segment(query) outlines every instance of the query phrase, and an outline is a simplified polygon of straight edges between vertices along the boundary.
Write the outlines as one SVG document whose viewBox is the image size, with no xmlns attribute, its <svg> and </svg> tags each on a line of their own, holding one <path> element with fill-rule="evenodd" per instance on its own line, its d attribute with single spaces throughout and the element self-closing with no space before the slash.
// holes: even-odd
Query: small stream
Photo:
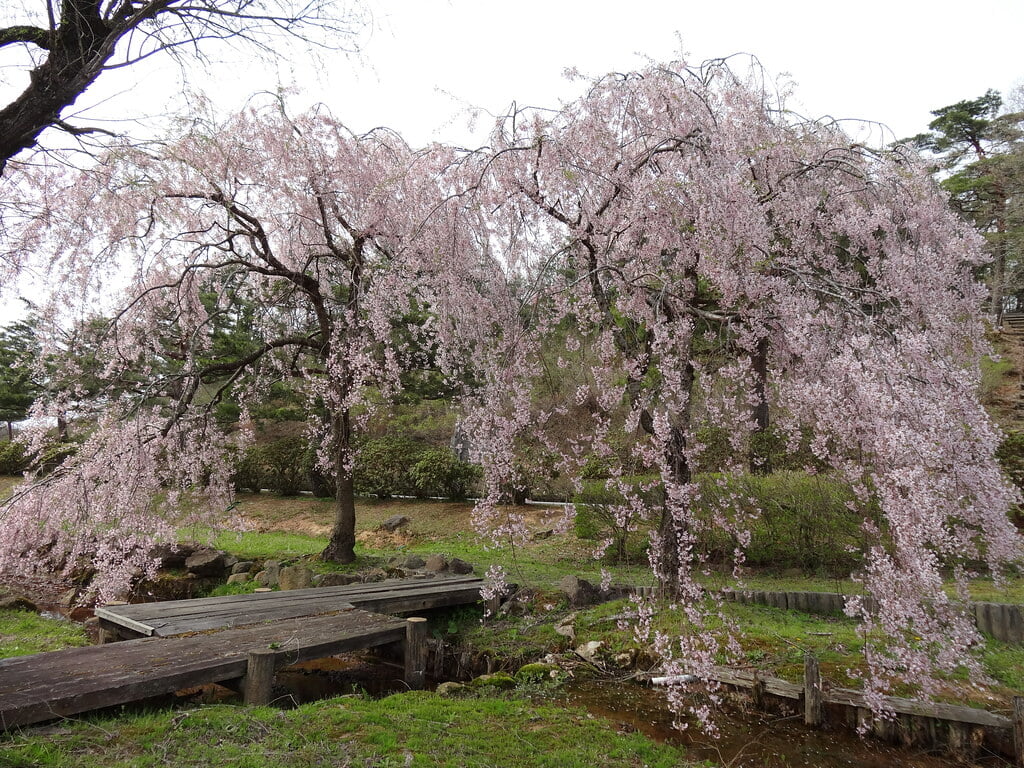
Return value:
<svg viewBox="0 0 1024 768">
<path fill-rule="evenodd" d="M 655 740 L 686 746 L 694 758 L 711 760 L 733 768 L 893 768 L 947 768 L 962 764 L 945 757 L 929 755 L 889 746 L 874 740 L 864 740 L 845 730 L 813 730 L 804 726 L 801 715 L 785 717 L 747 711 L 734 704 L 728 704 L 716 719 L 720 734 L 717 738 L 706 736 L 694 721 L 683 731 L 673 728 L 673 718 L 663 691 L 634 684 L 587 681 L 572 683 L 565 689 L 563 701 L 619 724 L 620 729 L 640 732 Z M 1010 765 L 999 758 L 993 758 L 972 765 L 999 767 Z"/>
</svg>

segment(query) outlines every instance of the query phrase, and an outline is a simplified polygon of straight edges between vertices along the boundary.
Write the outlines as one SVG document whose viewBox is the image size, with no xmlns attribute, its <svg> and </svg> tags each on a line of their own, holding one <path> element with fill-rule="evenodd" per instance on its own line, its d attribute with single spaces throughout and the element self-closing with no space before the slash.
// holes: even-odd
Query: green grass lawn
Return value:
<svg viewBox="0 0 1024 768">
<path fill-rule="evenodd" d="M 0 658 L 6 658 L 34 654 L 69 647 L 89 645 L 89 640 L 81 624 L 64 620 L 45 618 L 32 611 L 2 609 L 0 613 Z"/>
<path fill-rule="evenodd" d="M 612 723 L 580 711 L 491 695 L 454 699 L 443 698 L 427 692 L 411 692 L 376 700 L 354 697 L 319 701 L 288 711 L 225 705 L 93 718 L 44 729 L 29 729 L 0 737 L 0 766 L 43 768 L 162 768 L 167 765 L 185 768 L 318 768 L 323 765 L 429 768 L 462 768 L 500 766 L 507 768 L 672 768 L 689 765 L 682 749 L 654 742 L 638 733 L 620 733 Z"/>
</svg>

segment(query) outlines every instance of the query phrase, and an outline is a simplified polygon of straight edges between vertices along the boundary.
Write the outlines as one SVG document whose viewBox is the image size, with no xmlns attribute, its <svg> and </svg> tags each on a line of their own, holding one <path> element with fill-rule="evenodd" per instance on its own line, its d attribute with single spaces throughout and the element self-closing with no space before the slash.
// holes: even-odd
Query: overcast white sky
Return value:
<svg viewBox="0 0 1024 768">
<path fill-rule="evenodd" d="M 298 52 L 271 72 L 229 50 L 220 66 L 188 72 L 189 82 L 229 109 L 239 105 L 250 92 L 297 80 L 309 99 L 323 101 L 355 131 L 387 124 L 416 145 L 436 140 L 476 146 L 485 142 L 489 120 L 479 119 L 475 134 L 466 127 L 469 106 L 500 114 L 513 103 L 552 107 L 579 94 L 582 84 L 566 82 L 561 73 L 569 66 L 594 75 L 643 67 L 647 60 L 668 61 L 684 50 L 690 63 L 741 52 L 756 55 L 771 76 L 787 76 L 795 82 L 795 96 L 788 104 L 809 117 L 829 116 L 883 122 L 892 133 L 853 131 L 859 140 L 881 143 L 922 132 L 931 118 L 930 110 L 998 88 L 1005 95 L 1024 80 L 1024 0 L 862 0 L 858 3 L 799 0 L 675 0 L 520 0 L 499 3 L 487 0 L 366 0 L 374 21 L 362 37 L 360 56 L 331 55 L 316 64 Z M 92 119 L 155 114 L 180 107 L 175 66 L 167 61 L 106 79 L 78 102 Z M 0 322 L 6 321 L 16 304 L 10 295 L 0 298 Z M 0 87 L 0 98 L 19 85 L 14 69 L 6 68 L 7 88 Z"/>
<path fill-rule="evenodd" d="M 1024 77 L 1024 3 L 1020 0 L 931 1 L 897 0 L 842 3 L 825 0 L 678 0 L 669 3 L 658 0 L 523 0 L 497 3 L 486 0 L 420 0 L 372 3 L 377 27 L 364 45 L 365 65 L 339 58 L 325 67 L 320 83 L 309 83 L 356 130 L 383 123 L 399 130 L 414 144 L 433 139 L 470 142 L 459 111 L 466 104 L 499 113 L 516 100 L 519 104 L 550 105 L 578 94 L 581 84 L 566 83 L 561 73 L 569 66 L 594 74 L 640 68 L 646 59 L 665 61 L 677 56 L 681 45 L 691 63 L 741 52 L 754 54 L 772 75 L 787 73 L 796 82 L 796 103 L 807 115 L 865 119 L 887 123 L 899 138 L 925 130 L 931 110 L 997 88 L 1005 94 Z"/>
<path fill-rule="evenodd" d="M 315 67 L 301 55 L 269 73 L 231 53 L 222 68 L 191 73 L 190 81 L 222 103 L 238 103 L 247 93 L 297 79 L 312 99 L 321 100 L 356 131 L 384 124 L 400 131 L 413 145 L 438 140 L 473 145 L 486 137 L 487 121 L 481 120 L 474 135 L 467 130 L 464 112 L 469 106 L 500 113 L 512 103 L 551 106 L 578 95 L 581 85 L 567 82 L 561 74 L 569 66 L 594 75 L 643 67 L 647 60 L 668 61 L 684 50 L 690 63 L 737 53 L 754 54 L 772 76 L 788 75 L 797 85 L 790 106 L 810 117 L 827 116 L 885 122 L 899 138 L 924 131 L 933 109 L 998 88 L 1004 95 L 1024 80 L 1024 0 L 896 0 L 841 3 L 824 0 L 675 0 L 522 0 L 497 3 L 489 0 L 365 0 L 374 17 L 358 58 L 332 54 Z M 107 114 L 135 114 L 142 106 L 158 112 L 165 104 L 156 96 L 167 88 L 158 73 L 149 75 L 140 88 L 119 80 L 115 90 L 124 91 L 101 108 Z M 112 81 L 81 103 L 89 104 L 111 92 Z"/>
</svg>

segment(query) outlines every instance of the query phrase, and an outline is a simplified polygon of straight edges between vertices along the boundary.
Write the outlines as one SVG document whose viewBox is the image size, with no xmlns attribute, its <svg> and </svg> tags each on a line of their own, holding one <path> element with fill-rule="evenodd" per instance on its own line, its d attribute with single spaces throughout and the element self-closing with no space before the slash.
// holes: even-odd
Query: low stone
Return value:
<svg viewBox="0 0 1024 768">
<path fill-rule="evenodd" d="M 536 663 L 530 663 L 522 667 L 516 672 L 515 679 L 521 683 L 534 683 L 557 677 L 561 669 L 556 664 Z"/>
<path fill-rule="evenodd" d="M 38 606 L 26 597 L 14 595 L 16 596 L 7 596 L 0 599 L 0 609 L 13 610 L 26 610 L 35 612 L 39 612 Z"/>
<path fill-rule="evenodd" d="M 218 575 L 223 573 L 225 569 L 225 553 L 207 548 L 197 551 L 185 560 L 185 567 L 189 572 L 201 577 Z"/>
<path fill-rule="evenodd" d="M 424 565 L 425 570 L 435 573 L 439 573 L 448 570 L 449 565 L 446 559 L 440 555 L 431 555 L 426 558 Z"/>
<path fill-rule="evenodd" d="M 453 697 L 463 692 L 468 688 L 465 684 L 449 681 L 441 683 L 436 687 L 435 691 L 438 696 L 445 697 Z"/>
<path fill-rule="evenodd" d="M 453 574 L 463 575 L 472 574 L 474 571 L 474 567 L 469 563 L 458 558 L 453 558 L 449 564 L 449 569 Z"/>
<path fill-rule="evenodd" d="M 227 580 L 227 584 L 234 584 L 245 583 L 250 580 L 250 573 L 240 572 L 242 573 L 235 573 L 230 575 Z"/>
<path fill-rule="evenodd" d="M 573 575 L 566 575 L 559 583 L 559 588 L 567 597 L 571 605 L 575 607 L 579 607 L 591 605 L 599 601 L 599 591 L 594 585 L 584 579 L 580 579 Z"/>
<path fill-rule="evenodd" d="M 256 574 L 255 579 L 262 587 L 277 587 L 280 582 L 280 563 L 277 561 L 269 560 L 264 562 L 264 568 Z"/>
<path fill-rule="evenodd" d="M 418 569 L 424 567 L 425 563 L 424 559 L 418 555 L 412 554 L 407 556 L 401 566 L 407 569 Z"/>
<path fill-rule="evenodd" d="M 162 543 L 155 546 L 149 553 L 160 562 L 158 566 L 161 569 L 177 569 L 184 568 L 187 559 L 196 551 L 196 547 L 192 545 L 176 543 Z"/>
<path fill-rule="evenodd" d="M 240 561 L 231 566 L 231 574 L 250 573 L 255 565 L 252 561 Z"/>
<path fill-rule="evenodd" d="M 514 678 L 508 674 L 503 672 L 497 672 L 497 673 L 481 675 L 473 679 L 470 684 L 471 687 L 475 688 L 491 686 L 502 689 L 511 689 L 515 687 L 516 683 Z"/>
<path fill-rule="evenodd" d="M 287 566 L 279 570 L 279 585 L 281 590 L 291 590 L 308 588 L 312 586 L 312 572 L 308 567 L 300 565 Z"/>
<path fill-rule="evenodd" d="M 407 525 L 410 521 L 407 516 L 398 514 L 388 518 L 378 525 L 378 530 L 393 532 Z"/>
<path fill-rule="evenodd" d="M 63 593 L 58 601 L 59 609 L 65 614 L 71 611 L 78 602 L 79 592 L 77 588 L 70 588 Z"/>
<path fill-rule="evenodd" d="M 616 667 L 626 670 L 632 668 L 635 660 L 635 652 L 623 652 L 615 655 L 613 661 Z"/>
<path fill-rule="evenodd" d="M 319 585 L 323 587 L 342 586 L 361 582 L 358 575 L 346 573 L 327 573 L 322 575 Z"/>
<path fill-rule="evenodd" d="M 570 643 L 575 642 L 576 636 L 574 627 L 574 623 L 576 618 L 576 614 L 571 614 L 554 626 L 554 630 L 556 634 L 566 637 Z"/>
<path fill-rule="evenodd" d="M 579 657 L 592 664 L 598 664 L 600 651 L 604 648 L 604 641 L 590 641 L 577 647 L 574 651 Z"/>
</svg>

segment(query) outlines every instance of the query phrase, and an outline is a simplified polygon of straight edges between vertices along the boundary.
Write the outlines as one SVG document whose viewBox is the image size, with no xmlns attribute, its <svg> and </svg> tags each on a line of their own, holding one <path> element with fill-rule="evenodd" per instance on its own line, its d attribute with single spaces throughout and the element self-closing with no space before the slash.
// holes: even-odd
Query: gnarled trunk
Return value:
<svg viewBox="0 0 1024 768">
<path fill-rule="evenodd" d="M 335 520 L 329 544 L 321 554 L 323 560 L 341 563 L 350 563 L 355 561 L 355 510 L 353 474 L 350 460 L 351 446 L 351 427 L 348 411 L 343 411 L 333 417 L 332 424 L 335 441 L 335 462 L 336 480 L 335 503 Z"/>
</svg>

